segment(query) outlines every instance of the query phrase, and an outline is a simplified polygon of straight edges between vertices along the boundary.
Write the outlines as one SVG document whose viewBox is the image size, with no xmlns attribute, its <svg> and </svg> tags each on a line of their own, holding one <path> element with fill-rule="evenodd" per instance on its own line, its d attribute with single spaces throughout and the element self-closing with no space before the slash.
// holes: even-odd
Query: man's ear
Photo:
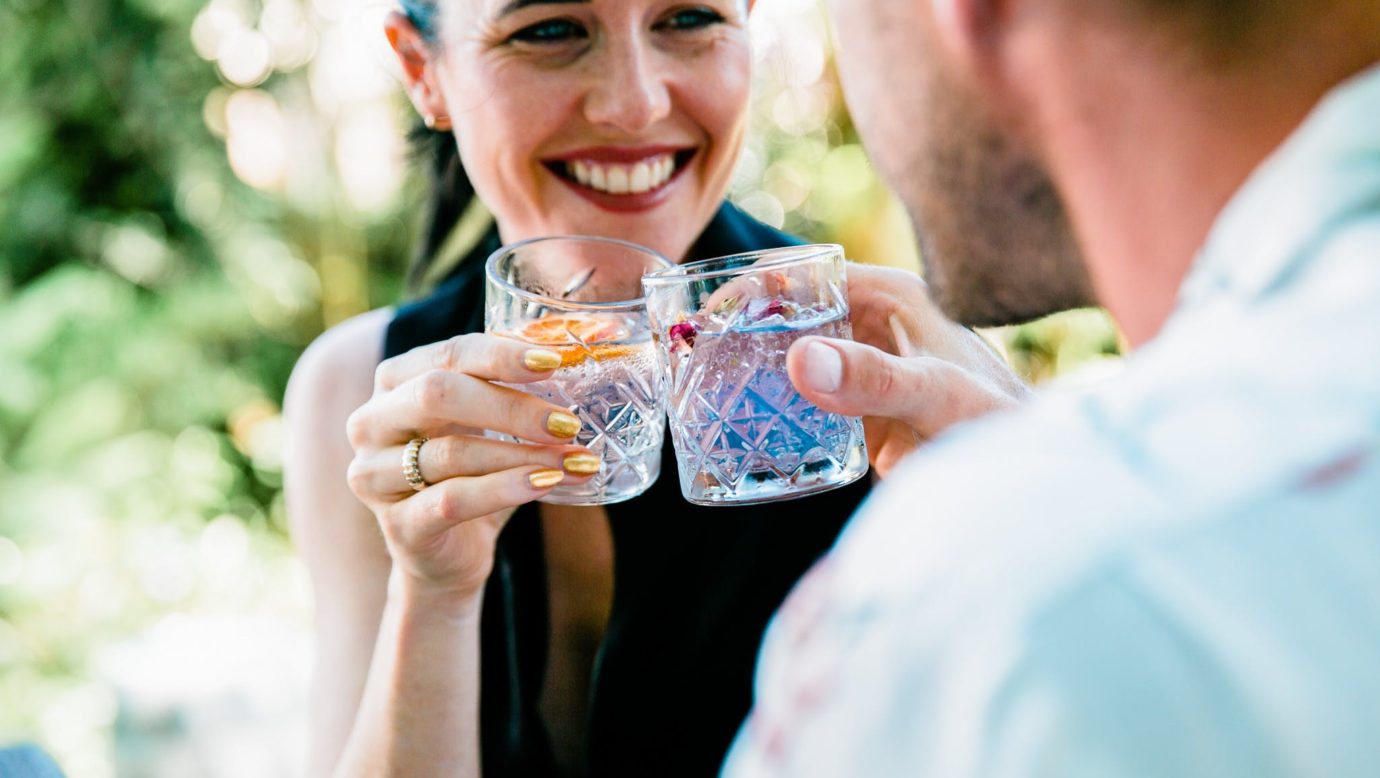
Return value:
<svg viewBox="0 0 1380 778">
<path fill-rule="evenodd" d="M 984 69 L 990 52 L 990 46 L 1000 33 L 1004 17 L 1010 10 L 1011 3 L 1006 0 L 928 0 L 931 4 L 937 35 L 942 44 L 965 67 L 979 71 Z"/>
<path fill-rule="evenodd" d="M 425 39 L 407 16 L 394 10 L 386 16 L 384 23 L 385 34 L 398 59 L 401 68 L 409 98 L 420 115 L 432 119 L 448 115 L 446 105 L 435 78 L 435 58 Z"/>
</svg>

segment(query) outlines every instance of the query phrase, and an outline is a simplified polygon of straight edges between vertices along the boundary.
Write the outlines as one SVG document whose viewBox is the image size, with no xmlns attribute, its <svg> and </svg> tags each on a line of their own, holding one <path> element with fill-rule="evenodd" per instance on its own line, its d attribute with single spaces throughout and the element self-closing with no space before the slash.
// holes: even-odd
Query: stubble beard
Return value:
<svg viewBox="0 0 1380 778">
<path fill-rule="evenodd" d="M 998 326 L 1021 323 L 1064 310 L 1097 304 L 1096 299 L 1066 208 L 1051 176 L 1032 154 L 1006 135 L 972 97 L 947 84 L 932 83 L 926 142 L 915 163 L 907 205 L 917 233 L 926 273 L 935 301 L 950 318 L 969 326 Z"/>
</svg>

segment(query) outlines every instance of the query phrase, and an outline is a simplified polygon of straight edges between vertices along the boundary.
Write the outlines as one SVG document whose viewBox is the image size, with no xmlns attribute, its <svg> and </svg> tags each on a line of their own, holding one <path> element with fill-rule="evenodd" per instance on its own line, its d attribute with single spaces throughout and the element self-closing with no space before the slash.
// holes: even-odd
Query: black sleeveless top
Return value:
<svg viewBox="0 0 1380 778">
<path fill-rule="evenodd" d="M 606 507 L 614 550 L 614 594 L 608 627 L 594 665 L 586 745 L 587 776 L 715 776 L 750 705 L 757 652 L 768 621 L 795 583 L 833 543 L 842 527 L 869 491 L 869 478 L 823 494 L 786 502 L 752 506 L 708 508 L 685 503 L 680 492 L 674 455 L 667 433 L 660 479 L 642 496 Z M 557 775 L 551 747 L 538 711 L 549 639 L 546 569 L 541 525 L 535 504 L 520 507 L 502 532 L 484 598 L 481 625 L 481 752 L 484 778 Z M 483 330 L 484 260 L 499 244 L 493 230 L 433 294 L 401 308 L 386 331 L 386 357 L 457 335 Z M 689 252 L 690 261 L 800 243 L 724 204 Z"/>
</svg>

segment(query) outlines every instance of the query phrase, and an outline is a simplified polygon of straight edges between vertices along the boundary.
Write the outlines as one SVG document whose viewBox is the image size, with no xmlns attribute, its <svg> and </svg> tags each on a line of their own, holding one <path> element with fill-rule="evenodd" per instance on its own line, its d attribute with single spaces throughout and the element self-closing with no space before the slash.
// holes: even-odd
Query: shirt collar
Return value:
<svg viewBox="0 0 1380 778">
<path fill-rule="evenodd" d="M 1375 206 L 1376 193 L 1380 191 L 1380 63 L 1331 90 L 1287 141 L 1254 172 L 1221 213 L 1181 289 L 1177 309 L 1182 310 L 1219 293 L 1256 299 L 1277 287 L 1309 256 L 1308 250 L 1333 225 L 1358 208 Z"/>
</svg>

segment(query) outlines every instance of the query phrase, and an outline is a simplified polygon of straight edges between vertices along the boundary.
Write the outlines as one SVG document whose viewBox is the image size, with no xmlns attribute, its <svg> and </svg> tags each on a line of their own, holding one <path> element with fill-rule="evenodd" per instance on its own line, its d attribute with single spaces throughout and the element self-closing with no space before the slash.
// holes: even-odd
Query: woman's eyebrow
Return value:
<svg viewBox="0 0 1380 778">
<path fill-rule="evenodd" d="M 549 4 L 588 4 L 592 0 L 510 0 L 500 11 L 498 15 L 499 18 L 530 6 Z"/>
</svg>

